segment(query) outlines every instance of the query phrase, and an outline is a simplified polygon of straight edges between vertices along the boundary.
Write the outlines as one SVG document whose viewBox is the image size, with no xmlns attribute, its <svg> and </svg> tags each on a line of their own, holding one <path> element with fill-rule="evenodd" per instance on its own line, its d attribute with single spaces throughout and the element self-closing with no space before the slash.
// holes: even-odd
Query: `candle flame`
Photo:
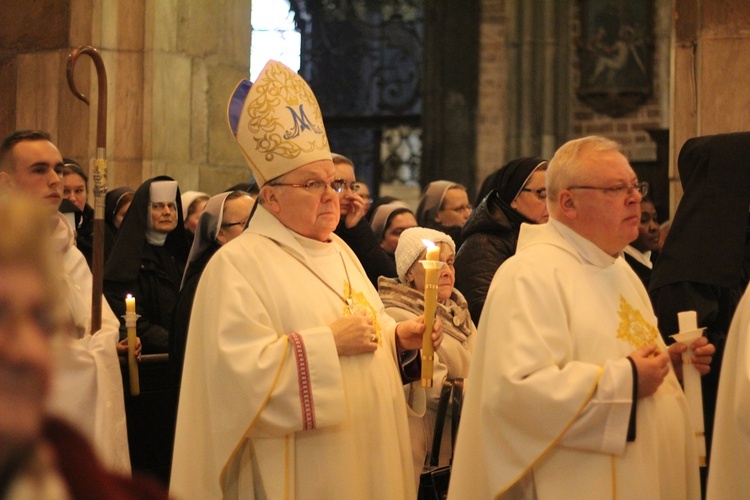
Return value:
<svg viewBox="0 0 750 500">
<path fill-rule="evenodd" d="M 423 244 L 429 249 L 434 247 L 436 246 L 435 243 L 430 240 L 426 239 L 422 239 Z"/>
<path fill-rule="evenodd" d="M 126 297 L 126 299 L 130 299 L 134 297 L 130 294 L 127 294 Z"/>
</svg>

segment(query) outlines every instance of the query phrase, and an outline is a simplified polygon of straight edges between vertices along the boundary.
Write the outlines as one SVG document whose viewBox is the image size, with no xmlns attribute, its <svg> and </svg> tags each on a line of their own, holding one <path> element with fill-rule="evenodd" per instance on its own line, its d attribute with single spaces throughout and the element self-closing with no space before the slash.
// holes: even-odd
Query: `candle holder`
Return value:
<svg viewBox="0 0 750 500">
<path fill-rule="evenodd" d="M 136 331 L 137 319 L 141 316 L 134 312 L 126 312 L 123 316 L 127 330 L 128 350 L 128 361 L 130 388 L 130 394 L 137 397 L 140 393 L 139 374 L 138 364 L 135 356 L 136 340 Z"/>
<path fill-rule="evenodd" d="M 435 314 L 437 306 L 438 279 L 440 270 L 445 263 L 441 261 L 428 259 L 420 261 L 425 270 L 424 312 L 425 324 L 421 356 L 422 363 L 421 372 L 421 387 L 433 387 L 434 348 L 431 337 L 434 329 Z"/>
<path fill-rule="evenodd" d="M 121 316 L 125 319 L 125 324 L 126 328 L 135 328 L 137 324 L 137 319 L 142 316 L 134 312 L 126 312 L 125 314 Z"/>
</svg>

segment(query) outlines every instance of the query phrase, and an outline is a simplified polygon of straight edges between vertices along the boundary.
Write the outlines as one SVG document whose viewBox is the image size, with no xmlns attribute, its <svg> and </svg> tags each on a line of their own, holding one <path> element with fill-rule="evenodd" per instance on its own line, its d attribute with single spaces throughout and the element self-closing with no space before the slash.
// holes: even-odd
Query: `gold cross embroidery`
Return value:
<svg viewBox="0 0 750 500">
<path fill-rule="evenodd" d="M 616 337 L 629 343 L 637 349 L 654 343 L 659 333 L 656 327 L 644 319 L 640 311 L 634 308 L 620 294 L 620 307 L 618 313 L 620 320 Z"/>
</svg>

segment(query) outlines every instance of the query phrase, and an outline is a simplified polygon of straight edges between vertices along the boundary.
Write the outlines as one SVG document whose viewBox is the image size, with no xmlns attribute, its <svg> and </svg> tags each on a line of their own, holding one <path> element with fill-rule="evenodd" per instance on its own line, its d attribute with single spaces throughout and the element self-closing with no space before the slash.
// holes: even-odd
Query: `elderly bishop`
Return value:
<svg viewBox="0 0 750 500">
<path fill-rule="evenodd" d="M 402 389 L 402 362 L 421 346 L 424 318 L 397 323 L 386 315 L 377 293 L 353 252 L 333 232 L 340 217 L 339 189 L 319 106 L 310 88 L 302 78 L 278 62 L 269 61 L 254 84 L 244 81 L 235 90 L 228 108 L 230 127 L 261 189 L 256 208 L 244 233 L 220 249 L 209 262 L 197 288 L 186 348 L 172 472 L 171 493 L 178 498 L 415 498 L 406 404 Z M 442 328 L 433 333 L 434 345 L 440 345 Z"/>
</svg>

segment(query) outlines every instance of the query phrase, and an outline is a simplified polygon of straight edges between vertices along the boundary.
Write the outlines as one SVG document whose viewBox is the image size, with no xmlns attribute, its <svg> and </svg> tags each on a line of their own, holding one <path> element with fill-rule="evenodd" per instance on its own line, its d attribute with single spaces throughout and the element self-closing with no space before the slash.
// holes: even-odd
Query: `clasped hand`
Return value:
<svg viewBox="0 0 750 500">
<path fill-rule="evenodd" d="M 638 375 L 638 397 L 642 398 L 654 394 L 669 372 L 669 362 L 671 362 L 678 380 L 682 380 L 683 366 L 681 355 L 687 350 L 687 346 L 677 343 L 673 343 L 666 352 L 660 351 L 655 344 L 648 345 L 633 352 L 629 357 L 634 362 Z M 707 374 L 710 370 L 710 364 L 716 347 L 709 343 L 706 337 L 699 337 L 690 347 L 693 352 L 690 362 L 696 367 L 701 375 Z"/>
<path fill-rule="evenodd" d="M 341 317 L 329 325 L 332 332 L 334 340 L 339 356 L 350 356 L 375 351 L 378 346 L 378 338 L 372 319 L 363 313 L 359 313 L 349 316 Z M 404 350 L 413 350 L 422 348 L 422 337 L 424 330 L 424 316 L 400 322 L 396 331 L 397 345 Z M 440 318 L 436 318 L 432 335 L 434 349 L 438 349 L 442 342 L 443 336 L 443 327 Z"/>
<path fill-rule="evenodd" d="M 348 316 L 341 317 L 329 325 L 332 332 L 334 340 L 339 356 L 347 356 L 360 354 L 368 352 L 374 352 L 378 346 L 376 332 L 372 319 L 363 312 L 359 312 Z"/>
</svg>

